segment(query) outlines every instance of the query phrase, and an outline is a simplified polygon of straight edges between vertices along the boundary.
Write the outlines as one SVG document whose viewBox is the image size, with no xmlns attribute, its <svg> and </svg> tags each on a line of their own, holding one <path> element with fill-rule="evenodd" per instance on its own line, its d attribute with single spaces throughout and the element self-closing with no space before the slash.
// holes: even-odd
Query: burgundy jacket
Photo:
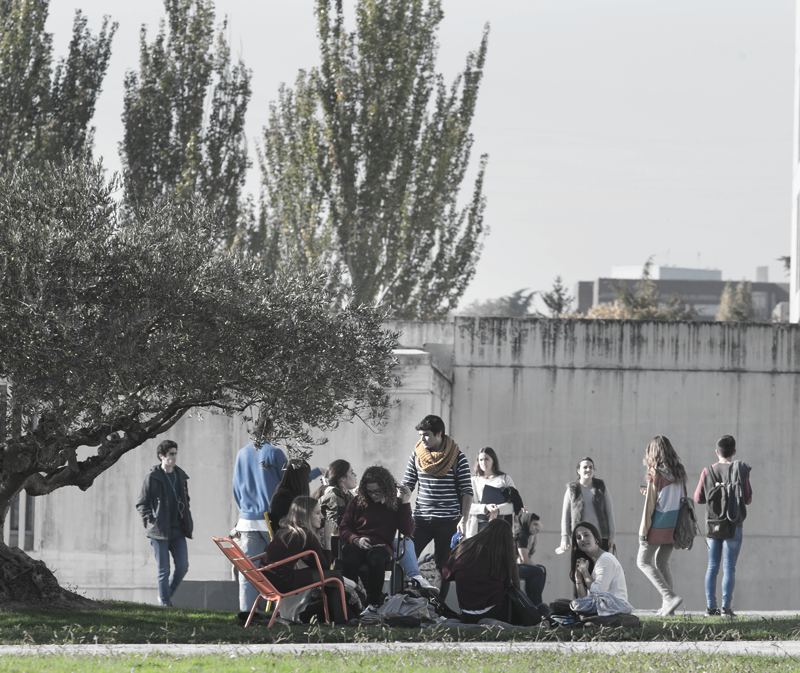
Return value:
<svg viewBox="0 0 800 673">
<path fill-rule="evenodd" d="M 384 503 L 376 503 L 368 497 L 366 507 L 359 507 L 357 496 L 348 505 L 339 526 L 340 538 L 344 544 L 352 543 L 356 538 L 367 538 L 373 545 L 381 543 L 386 546 L 390 554 L 394 554 L 394 539 L 398 530 L 405 535 L 412 535 L 415 527 L 410 503 L 402 504 L 399 497 L 397 501 L 397 509 L 392 511 Z"/>
</svg>

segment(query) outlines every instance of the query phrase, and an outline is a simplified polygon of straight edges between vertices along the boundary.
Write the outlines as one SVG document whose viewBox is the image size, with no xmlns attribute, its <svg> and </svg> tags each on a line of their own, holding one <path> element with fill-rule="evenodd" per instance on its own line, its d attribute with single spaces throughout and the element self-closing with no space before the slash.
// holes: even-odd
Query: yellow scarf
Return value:
<svg viewBox="0 0 800 673">
<path fill-rule="evenodd" d="M 439 451 L 432 452 L 424 447 L 421 441 L 416 444 L 415 451 L 419 468 L 422 472 L 435 477 L 440 477 L 445 475 L 453 465 L 459 453 L 459 446 L 446 434 Z"/>
</svg>

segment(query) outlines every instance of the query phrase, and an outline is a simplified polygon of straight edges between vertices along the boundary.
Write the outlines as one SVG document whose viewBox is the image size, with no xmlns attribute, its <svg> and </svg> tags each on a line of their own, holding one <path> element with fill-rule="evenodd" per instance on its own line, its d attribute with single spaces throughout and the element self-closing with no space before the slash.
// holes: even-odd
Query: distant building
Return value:
<svg viewBox="0 0 800 673">
<path fill-rule="evenodd" d="M 697 320 L 714 320 L 719 310 L 722 293 L 728 282 L 735 284 L 736 281 L 723 281 L 721 270 L 693 269 L 670 267 L 653 267 L 651 271 L 651 277 L 659 292 L 660 301 L 666 303 L 674 293 L 683 297 L 687 304 L 694 306 L 698 313 Z M 577 300 L 577 309 L 581 314 L 593 307 L 614 302 L 616 298 L 613 288 L 613 284 L 624 282 L 633 289 L 635 282 L 641 278 L 642 267 L 612 267 L 612 277 L 578 282 L 575 289 L 575 296 Z M 752 282 L 752 290 L 755 318 L 759 320 L 772 320 L 774 308 L 782 302 L 789 302 L 789 283 Z"/>
</svg>

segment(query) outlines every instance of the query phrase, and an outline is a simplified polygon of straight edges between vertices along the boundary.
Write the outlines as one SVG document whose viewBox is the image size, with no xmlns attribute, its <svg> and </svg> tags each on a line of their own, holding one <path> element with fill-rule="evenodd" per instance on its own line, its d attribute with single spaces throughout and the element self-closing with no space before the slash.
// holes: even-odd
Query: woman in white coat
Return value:
<svg viewBox="0 0 800 673">
<path fill-rule="evenodd" d="M 487 487 L 492 487 L 501 491 L 508 488 L 515 488 L 513 480 L 500 469 L 499 460 L 495 451 L 490 447 L 484 447 L 478 455 L 473 476 L 471 480 L 473 491 L 473 500 L 467 525 L 466 537 L 468 538 L 476 534 L 485 522 L 499 517 L 507 517 L 510 523 L 515 512 L 513 502 L 489 502 Z"/>
</svg>

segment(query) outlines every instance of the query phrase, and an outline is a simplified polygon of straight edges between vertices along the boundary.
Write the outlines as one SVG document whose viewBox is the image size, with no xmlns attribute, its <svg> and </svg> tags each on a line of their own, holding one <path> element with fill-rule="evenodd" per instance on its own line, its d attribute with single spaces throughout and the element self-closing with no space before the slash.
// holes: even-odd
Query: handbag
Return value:
<svg viewBox="0 0 800 673">
<path fill-rule="evenodd" d="M 535 606 L 527 595 L 517 587 L 512 584 L 507 588 L 507 594 L 509 601 L 509 623 L 514 623 L 510 614 L 516 611 L 523 626 L 534 626 L 538 624 L 542 621 L 543 617 L 539 609 Z"/>
<path fill-rule="evenodd" d="M 683 487 L 684 491 L 678 516 L 674 531 L 674 537 L 673 548 L 680 549 L 690 550 L 693 545 L 694 538 L 699 531 L 694 506 L 694 502 L 688 497 L 684 481 Z"/>
</svg>

